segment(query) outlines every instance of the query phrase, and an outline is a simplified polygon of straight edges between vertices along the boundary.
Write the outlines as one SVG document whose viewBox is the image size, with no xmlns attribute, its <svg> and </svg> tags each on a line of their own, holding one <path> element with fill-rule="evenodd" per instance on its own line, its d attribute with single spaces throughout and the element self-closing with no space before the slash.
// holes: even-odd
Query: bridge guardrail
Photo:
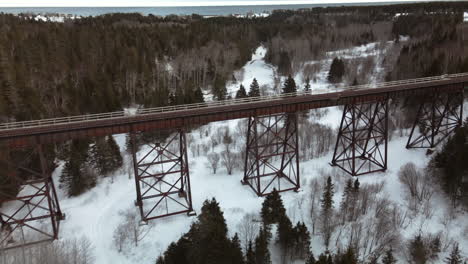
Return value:
<svg viewBox="0 0 468 264">
<path fill-rule="evenodd" d="M 311 90 L 309 91 L 302 91 L 291 93 L 236 99 L 190 104 L 150 108 L 138 109 L 136 115 L 146 115 L 160 113 L 203 108 L 247 103 L 277 100 L 304 95 L 317 94 L 323 94 Z M 127 116 L 124 111 L 81 115 L 65 117 L 52 118 L 36 120 L 13 122 L 0 124 L 0 131 L 17 129 L 22 128 L 28 128 L 52 125 L 89 121 L 95 121 L 107 119 L 112 119 L 125 117 Z M 346 90 L 374 89 L 385 88 L 398 85 L 420 83 L 424 83 L 433 81 L 453 79 L 463 77 L 468 77 L 468 73 L 460 73 L 456 74 L 449 74 L 437 76 L 387 82 L 382 83 L 340 87 L 340 89 L 329 93 L 338 92 Z"/>
</svg>

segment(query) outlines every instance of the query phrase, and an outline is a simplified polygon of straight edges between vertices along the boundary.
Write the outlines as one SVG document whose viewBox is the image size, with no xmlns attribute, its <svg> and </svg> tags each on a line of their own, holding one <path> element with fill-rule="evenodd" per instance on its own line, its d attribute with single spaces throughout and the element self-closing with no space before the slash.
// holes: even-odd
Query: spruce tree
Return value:
<svg viewBox="0 0 468 264">
<path fill-rule="evenodd" d="M 274 189 L 270 194 L 266 196 L 264 201 L 262 205 L 261 214 L 262 219 L 264 224 L 267 225 L 274 223 L 278 223 L 286 214 L 286 211 L 284 207 L 283 202 L 280 195 L 276 189 Z"/>
<path fill-rule="evenodd" d="M 423 264 L 427 263 L 429 257 L 429 253 L 422 239 L 421 235 L 417 235 L 410 243 L 409 248 L 410 256 L 412 261 L 416 264 Z"/>
<path fill-rule="evenodd" d="M 250 97 L 256 97 L 260 96 L 260 88 L 258 83 L 256 79 L 257 78 L 254 78 L 251 85 L 250 84 L 250 89 L 248 95 Z"/>
<path fill-rule="evenodd" d="M 244 258 L 242 252 L 240 241 L 240 240 L 237 233 L 236 232 L 234 236 L 231 240 L 231 250 L 230 263 L 235 264 L 244 264 Z"/>
<path fill-rule="evenodd" d="M 334 186 L 331 180 L 331 177 L 329 176 L 325 185 L 321 201 L 321 227 L 324 240 L 324 246 L 328 249 L 329 244 L 332 232 L 333 224 L 332 225 L 333 211 L 333 206 L 334 202 L 333 200 L 334 190 Z"/>
<path fill-rule="evenodd" d="M 107 137 L 97 139 L 91 149 L 91 162 L 101 176 L 107 176 L 112 173 L 119 169 L 123 164 L 123 160 L 120 151 L 119 147 L 112 136 L 105 136 Z"/>
<path fill-rule="evenodd" d="M 277 242 L 279 245 L 281 251 L 281 255 L 284 263 L 292 254 L 292 252 L 291 252 L 295 245 L 295 230 L 293 230 L 292 224 L 289 218 L 285 215 L 280 218 L 280 219 L 278 223 L 277 236 Z"/>
<path fill-rule="evenodd" d="M 458 243 L 455 243 L 452 249 L 450 256 L 445 259 L 445 263 L 450 264 L 461 264 L 463 261 L 460 252 Z"/>
<path fill-rule="evenodd" d="M 254 249 L 253 251 L 252 241 L 249 241 L 248 250 L 247 248 L 246 257 L 246 264 L 254 264 L 256 263 L 255 254 Z"/>
<path fill-rule="evenodd" d="M 283 89 L 283 93 L 293 93 L 297 91 L 296 85 L 294 79 L 293 79 L 290 74 L 284 84 Z"/>
<path fill-rule="evenodd" d="M 335 57 L 332 62 L 328 76 L 328 81 L 331 83 L 337 83 L 341 82 L 345 72 L 345 66 L 343 61 L 339 58 Z"/>
<path fill-rule="evenodd" d="M 194 95 L 194 102 L 192 103 L 203 103 L 204 101 L 204 96 L 202 91 L 200 87 L 199 87 L 195 90 Z"/>
<path fill-rule="evenodd" d="M 271 264 L 271 260 L 270 253 L 268 247 L 270 239 L 270 235 L 268 229 L 263 227 L 262 227 L 259 232 L 258 236 L 255 240 L 255 263 L 258 264 Z"/>
<path fill-rule="evenodd" d="M 305 264 L 315 264 L 317 263 L 315 258 L 312 252 L 310 252 L 306 262 Z"/>
<path fill-rule="evenodd" d="M 311 87 L 310 83 L 310 79 L 308 76 L 305 81 L 304 91 L 308 92 L 309 90 L 310 92 Z"/>
<path fill-rule="evenodd" d="M 392 264 L 396 263 L 396 260 L 393 255 L 393 251 L 392 248 L 389 248 L 385 253 L 385 254 L 382 260 L 382 264 Z"/>
<path fill-rule="evenodd" d="M 348 179 L 344 190 L 340 207 L 340 209 L 342 217 L 342 224 L 344 224 L 347 218 L 350 205 L 350 202 L 352 198 L 353 192 L 353 183 L 351 179 Z"/>
<path fill-rule="evenodd" d="M 314 263 L 319 264 L 328 264 L 328 259 L 327 255 L 326 255 L 322 253 L 319 257 L 318 260 Z"/>
<path fill-rule="evenodd" d="M 96 176 L 92 170 L 89 165 L 89 142 L 86 140 L 72 140 L 70 146 L 69 152 L 65 162 L 64 168 L 60 177 L 60 185 L 66 189 L 69 196 L 76 196 L 82 193 L 95 185 L 96 181 Z"/>
<path fill-rule="evenodd" d="M 295 227 L 294 230 L 295 239 L 294 244 L 295 249 L 294 250 L 294 256 L 297 258 L 302 259 L 306 259 L 310 249 L 310 234 L 305 224 L 300 222 L 298 222 Z"/>
<path fill-rule="evenodd" d="M 246 92 L 245 87 L 241 84 L 239 89 L 236 94 L 236 99 L 240 99 L 248 97 L 248 96 Z"/>
<path fill-rule="evenodd" d="M 222 212 L 217 201 L 214 198 L 210 201 L 205 201 L 202 207 L 200 215 L 198 217 L 198 222 L 194 230 L 193 245 L 191 248 L 191 258 L 194 264 L 202 264 L 229 263 L 230 255 L 225 253 L 231 248 L 231 243 L 227 236 L 227 226 Z"/>
</svg>

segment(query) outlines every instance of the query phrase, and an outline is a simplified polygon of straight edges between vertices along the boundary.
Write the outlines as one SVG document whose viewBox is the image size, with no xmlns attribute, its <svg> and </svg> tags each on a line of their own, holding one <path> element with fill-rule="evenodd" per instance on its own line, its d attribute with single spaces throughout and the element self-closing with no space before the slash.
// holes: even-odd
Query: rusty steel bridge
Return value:
<svg viewBox="0 0 468 264">
<path fill-rule="evenodd" d="M 331 164 L 354 176 L 387 170 L 388 122 L 389 101 L 401 97 L 418 97 L 421 102 L 406 147 L 411 148 L 433 148 L 451 134 L 463 122 L 463 105 L 465 85 L 468 81 L 468 73 L 439 76 L 340 88 L 333 92 L 319 93 L 312 91 L 164 107 L 139 109 L 132 113 L 124 111 L 18 122 L 0 124 L 0 160 L 8 169 L 7 178 L 21 187 L 19 194 L 14 197 L 2 193 L 0 213 L 1 232 L 0 239 L 0 249 L 8 249 L 56 239 L 59 231 L 59 224 L 63 217 L 52 178 L 42 146 L 78 138 L 96 137 L 124 133 L 130 134 L 136 193 L 136 203 L 143 221 L 182 213 L 193 214 L 185 130 L 191 127 L 212 122 L 242 118 L 248 118 L 243 184 L 250 187 L 258 196 L 267 195 L 275 189 L 281 192 L 300 189 L 298 126 L 297 113 L 306 110 L 343 105 L 344 109 Z M 29 168 L 11 161 L 10 152 L 15 149 L 28 150 L 39 162 L 39 168 Z M 172 130 L 162 143 L 143 137 L 142 132 Z M 18 172 L 29 175 L 19 179 Z M 138 148 L 142 141 L 147 148 Z"/>
</svg>

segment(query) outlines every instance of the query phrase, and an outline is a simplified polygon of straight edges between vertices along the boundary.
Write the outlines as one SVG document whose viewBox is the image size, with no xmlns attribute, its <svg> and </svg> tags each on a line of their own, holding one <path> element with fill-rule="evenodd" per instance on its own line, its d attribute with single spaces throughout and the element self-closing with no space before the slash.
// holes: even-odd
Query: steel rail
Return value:
<svg viewBox="0 0 468 264">
<path fill-rule="evenodd" d="M 4 123 L 0 124 L 0 131 L 6 131 L 25 128 L 32 128 L 53 125 L 57 125 L 93 121 L 106 120 L 124 117 L 139 116 L 159 113 L 174 112 L 178 111 L 214 107 L 221 106 L 236 105 L 255 102 L 255 103 L 278 100 L 305 95 L 312 95 L 325 94 L 344 91 L 354 91 L 368 89 L 378 89 L 413 84 L 422 84 L 437 81 L 456 80 L 462 77 L 468 77 L 468 73 L 460 73 L 456 74 L 449 74 L 438 76 L 404 80 L 353 86 L 340 87 L 333 91 L 320 92 L 312 91 L 301 91 L 293 93 L 244 98 L 240 99 L 234 99 L 182 105 L 137 109 L 135 114 L 128 114 L 124 111 L 120 111 L 104 113 L 73 116 L 34 120 Z"/>
</svg>

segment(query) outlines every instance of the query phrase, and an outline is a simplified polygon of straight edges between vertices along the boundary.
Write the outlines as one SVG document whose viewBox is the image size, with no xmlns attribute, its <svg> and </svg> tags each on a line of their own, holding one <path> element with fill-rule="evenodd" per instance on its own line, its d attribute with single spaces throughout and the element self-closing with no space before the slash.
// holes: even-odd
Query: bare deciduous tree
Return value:
<svg viewBox="0 0 468 264">
<path fill-rule="evenodd" d="M 240 237 L 241 238 L 243 247 L 246 253 L 250 242 L 252 242 L 253 243 L 259 231 L 260 227 L 260 221 L 256 215 L 251 213 L 248 213 L 244 215 L 244 216 L 238 224 L 237 226 Z"/>
<path fill-rule="evenodd" d="M 207 155 L 207 157 L 208 160 L 207 167 L 211 168 L 213 172 L 213 174 L 216 174 L 217 169 L 218 169 L 220 158 L 219 154 L 214 152 L 211 153 Z"/>
</svg>

